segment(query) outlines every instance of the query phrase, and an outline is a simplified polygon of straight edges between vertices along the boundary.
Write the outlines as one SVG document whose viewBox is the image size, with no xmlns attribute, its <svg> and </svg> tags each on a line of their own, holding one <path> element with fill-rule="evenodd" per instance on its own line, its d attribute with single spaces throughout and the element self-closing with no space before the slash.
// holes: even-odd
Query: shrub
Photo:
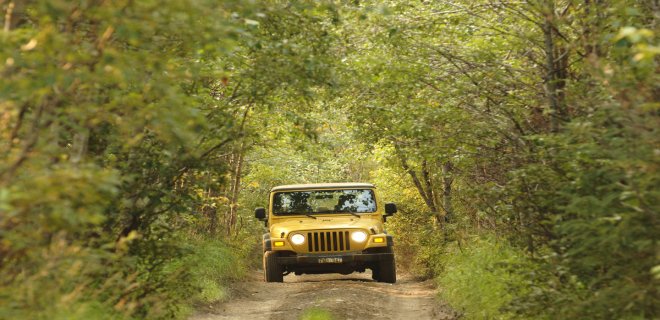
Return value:
<svg viewBox="0 0 660 320">
<path fill-rule="evenodd" d="M 515 249 L 492 236 L 475 238 L 464 243 L 460 246 L 455 243 L 448 245 L 444 254 L 436 256 L 436 260 L 443 259 L 437 264 L 442 267 L 438 272 L 438 282 L 441 287 L 440 294 L 449 304 L 459 312 L 463 312 L 466 319 L 509 319 L 515 315 L 506 310 L 507 305 L 512 301 L 513 297 L 509 292 L 510 285 L 519 286 L 523 283 L 522 277 L 510 272 L 509 267 L 514 264 L 524 263 L 524 256 Z"/>
<path fill-rule="evenodd" d="M 317 308 L 312 308 L 305 310 L 305 311 L 301 317 L 301 320 L 330 320 L 334 319 L 332 315 L 329 311 L 323 309 Z"/>
</svg>

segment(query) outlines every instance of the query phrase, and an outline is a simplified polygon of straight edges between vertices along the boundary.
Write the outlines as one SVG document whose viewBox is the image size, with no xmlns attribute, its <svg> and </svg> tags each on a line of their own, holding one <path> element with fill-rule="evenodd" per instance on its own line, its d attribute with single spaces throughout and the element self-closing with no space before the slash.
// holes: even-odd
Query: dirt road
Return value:
<svg viewBox="0 0 660 320">
<path fill-rule="evenodd" d="M 254 273 L 249 281 L 238 284 L 231 300 L 225 303 L 209 306 L 191 318 L 191 320 L 258 319 L 281 320 L 292 320 L 299 319 L 305 311 L 311 308 L 319 308 L 329 311 L 335 320 L 354 319 L 411 319 L 415 320 L 438 319 L 456 319 L 454 313 L 435 298 L 435 292 L 432 281 L 421 282 L 402 275 L 395 285 L 371 281 L 371 275 L 369 271 L 362 274 L 342 275 L 320 275 L 286 276 L 283 283 L 264 283 L 261 279 L 261 273 Z"/>
</svg>

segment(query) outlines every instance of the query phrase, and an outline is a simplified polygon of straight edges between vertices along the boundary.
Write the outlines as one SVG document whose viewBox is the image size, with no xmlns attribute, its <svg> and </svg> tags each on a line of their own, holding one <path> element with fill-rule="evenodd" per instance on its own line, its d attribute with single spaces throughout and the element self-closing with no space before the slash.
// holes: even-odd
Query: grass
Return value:
<svg viewBox="0 0 660 320">
<path fill-rule="evenodd" d="M 304 311 L 300 319 L 303 320 L 333 320 L 334 318 L 331 313 L 330 311 L 323 309 L 315 307 L 314 307 Z"/>
<path fill-rule="evenodd" d="M 181 294 L 188 299 L 183 299 L 180 308 L 179 317 L 184 318 L 193 311 L 194 304 L 207 304 L 219 301 L 227 300 L 229 296 L 227 288 L 229 283 L 245 276 L 247 265 L 246 257 L 237 249 L 220 240 L 208 240 L 191 241 L 189 245 L 191 249 L 191 253 L 180 260 L 173 262 L 172 270 L 185 270 L 189 272 L 190 276 L 189 281 L 193 288 L 197 288 L 192 296 L 187 292 Z"/>
<path fill-rule="evenodd" d="M 521 285 L 524 281 L 508 271 L 508 266 L 512 263 L 517 263 L 524 259 L 521 253 L 502 242 L 498 242 L 492 237 L 482 237 L 470 241 L 461 248 L 455 245 L 450 246 L 445 254 L 438 258 L 442 260 L 442 271 L 437 279 L 441 289 L 440 296 L 456 310 L 463 313 L 465 319 L 511 319 L 514 315 L 506 311 L 506 307 L 514 297 L 509 293 L 510 285 Z"/>
<path fill-rule="evenodd" d="M 157 260 L 163 266 L 149 271 L 136 263 L 137 257 L 99 250 L 83 249 L 75 244 L 63 241 L 57 242 L 49 249 L 40 250 L 33 260 L 33 268 L 18 275 L 11 285 L 0 286 L 0 319 L 60 319 L 64 320 L 91 319 L 184 319 L 193 311 L 196 304 L 206 304 L 229 298 L 227 288 L 230 283 L 245 276 L 247 268 L 247 258 L 244 250 L 221 240 L 185 238 L 176 244 L 183 250 L 169 259 Z"/>
</svg>

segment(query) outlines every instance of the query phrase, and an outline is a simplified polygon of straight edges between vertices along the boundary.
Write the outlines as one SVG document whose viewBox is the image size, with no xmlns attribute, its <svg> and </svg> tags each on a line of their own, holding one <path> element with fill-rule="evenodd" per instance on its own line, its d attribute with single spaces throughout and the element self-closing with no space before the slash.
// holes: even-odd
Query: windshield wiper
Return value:
<svg viewBox="0 0 660 320">
<path fill-rule="evenodd" d="M 346 213 L 350 214 L 359 218 L 361 218 L 361 215 L 358 214 L 350 211 L 337 211 L 335 212 L 342 213 Z"/>
<path fill-rule="evenodd" d="M 310 206 L 307 211 L 309 212 L 303 214 L 307 215 L 306 216 L 314 219 L 318 219 L 318 218 L 312 215 L 312 210 Z"/>
<path fill-rule="evenodd" d="M 350 214 L 359 218 L 361 218 L 361 215 L 358 214 L 353 212 L 347 211 L 338 211 L 338 213 L 346 213 Z M 319 218 L 313 215 L 312 214 L 311 209 L 309 213 L 301 213 L 308 217 L 315 219 L 317 219 Z M 325 211 L 321 212 L 313 212 L 317 214 L 322 213 L 329 213 L 333 211 Z"/>
</svg>

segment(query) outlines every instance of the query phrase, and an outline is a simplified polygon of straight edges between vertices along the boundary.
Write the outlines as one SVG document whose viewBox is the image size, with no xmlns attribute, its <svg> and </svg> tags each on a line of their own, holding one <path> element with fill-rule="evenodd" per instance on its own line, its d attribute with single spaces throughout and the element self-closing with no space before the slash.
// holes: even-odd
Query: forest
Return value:
<svg viewBox="0 0 660 320">
<path fill-rule="evenodd" d="M 399 270 L 438 282 L 438 296 L 466 319 L 658 319 L 660 315 L 660 41 L 660 3 L 656 0 L 355 0 L 351 1 L 131 0 L 0 0 L 0 263 L 0 319 L 186 319 L 199 304 L 231 299 L 230 286 L 261 266 L 262 223 L 253 217 L 253 208 L 266 206 L 269 189 L 280 184 L 327 182 L 370 182 L 400 210 L 386 225 L 395 238 Z"/>
</svg>

